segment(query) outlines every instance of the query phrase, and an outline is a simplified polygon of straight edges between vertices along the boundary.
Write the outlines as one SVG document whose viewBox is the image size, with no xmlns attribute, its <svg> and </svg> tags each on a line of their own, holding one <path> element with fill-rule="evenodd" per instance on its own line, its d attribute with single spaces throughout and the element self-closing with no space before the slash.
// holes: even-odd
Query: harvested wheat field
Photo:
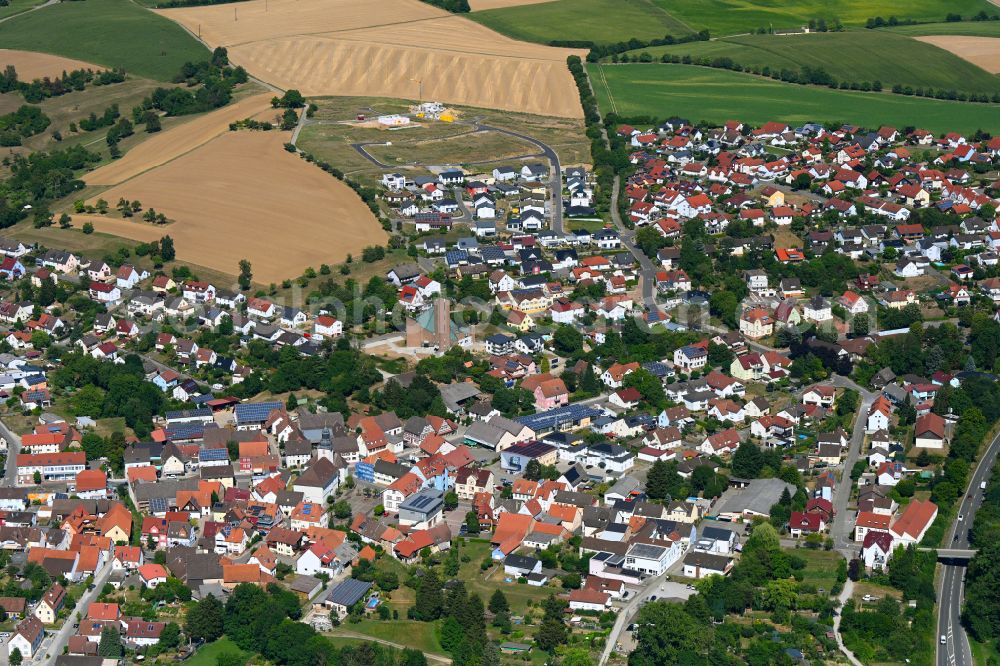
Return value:
<svg viewBox="0 0 1000 666">
<path fill-rule="evenodd" d="M 83 69 L 101 71 L 107 68 L 83 61 L 42 53 L 27 51 L 4 49 L 0 49 L 0 69 L 4 69 L 9 65 L 14 65 L 20 81 L 29 81 L 46 77 L 53 78 L 59 76 L 64 72 Z"/>
<path fill-rule="evenodd" d="M 270 106 L 270 93 L 248 97 L 156 135 L 130 150 L 121 158 L 84 175 L 83 180 L 89 185 L 116 185 L 156 167 L 161 166 L 227 132 L 231 122 L 261 115 L 278 115 Z"/>
<path fill-rule="evenodd" d="M 941 35 L 937 36 L 925 36 L 915 37 L 917 40 L 928 43 L 948 51 L 970 62 L 991 73 L 1000 73 L 1000 38 L 964 36 L 954 35 Z"/>
<path fill-rule="evenodd" d="M 159 12 L 199 34 L 209 45 L 228 47 L 230 59 L 261 79 L 282 88 L 295 88 L 307 95 L 376 96 L 426 100 L 560 117 L 582 117 L 578 94 L 565 62 L 568 55 L 581 52 L 514 41 L 478 24 L 414 0 L 384 0 L 376 13 L 366 0 L 251 0 L 234 5 L 217 5 L 165 10 Z"/>
<path fill-rule="evenodd" d="M 178 259 L 235 275 L 240 259 L 250 259 L 256 282 L 276 282 L 301 275 L 305 267 L 341 262 L 348 253 L 359 254 L 365 246 L 386 243 L 387 235 L 367 207 L 347 185 L 282 148 L 288 132 L 227 132 L 164 165 L 141 174 L 100 194 L 103 199 L 114 202 L 121 197 L 142 202 L 143 206 L 164 213 L 174 222 L 164 226 L 100 216 L 77 215 L 72 218 L 77 226 L 90 221 L 98 231 L 147 242 L 168 234 L 174 239 Z"/>
<path fill-rule="evenodd" d="M 526 5 L 539 4 L 554 1 L 552 0 L 469 0 L 469 4 L 472 11 L 480 11 Z"/>
</svg>

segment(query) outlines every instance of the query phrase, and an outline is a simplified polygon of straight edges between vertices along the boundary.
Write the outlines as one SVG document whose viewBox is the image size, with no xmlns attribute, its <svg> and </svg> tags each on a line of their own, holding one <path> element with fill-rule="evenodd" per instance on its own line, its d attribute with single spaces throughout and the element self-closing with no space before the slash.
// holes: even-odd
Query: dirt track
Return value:
<svg viewBox="0 0 1000 666">
<path fill-rule="evenodd" d="M 262 94 L 249 97 L 158 134 L 141 143 L 117 160 L 86 174 L 82 179 L 89 185 L 116 185 L 149 170 L 162 165 L 190 151 L 227 132 L 231 122 L 269 112 L 271 94 Z"/>
<path fill-rule="evenodd" d="M 29 82 L 37 78 L 61 76 L 62 73 L 81 69 L 88 69 L 100 71 L 108 68 L 82 61 L 48 54 L 25 51 L 5 49 L 0 49 L 0 71 L 9 65 L 14 65 L 20 81 L 25 81 Z"/>
<path fill-rule="evenodd" d="M 582 117 L 577 91 L 566 66 L 566 56 L 577 52 L 514 41 L 464 18 L 446 13 L 417 0 L 384 0 L 374 12 L 367 0 L 251 0 L 233 5 L 220 5 L 164 10 L 159 13 L 181 23 L 212 46 L 227 46 L 231 60 L 265 81 L 284 88 L 296 88 L 308 95 L 350 95 L 434 99 L 449 103 L 562 117 Z"/>
<path fill-rule="evenodd" d="M 921 36 L 914 39 L 928 43 L 948 51 L 974 64 L 991 73 L 1000 73 L 1000 38 L 948 35 L 941 35 L 937 36 Z"/>
<path fill-rule="evenodd" d="M 169 234 L 174 240 L 178 259 L 232 274 L 236 274 L 238 262 L 245 257 L 252 262 L 255 281 L 276 282 L 301 275 L 305 267 L 339 263 L 350 253 L 357 255 L 365 246 L 385 243 L 387 236 L 366 206 L 346 185 L 283 149 L 282 144 L 288 140 L 288 132 L 239 132 L 226 132 L 162 166 L 148 171 L 99 194 L 112 203 L 124 197 L 160 211 L 176 222 L 164 226 L 100 216 L 75 215 L 72 220 L 77 227 L 88 221 L 99 231 L 148 242 Z"/>
</svg>

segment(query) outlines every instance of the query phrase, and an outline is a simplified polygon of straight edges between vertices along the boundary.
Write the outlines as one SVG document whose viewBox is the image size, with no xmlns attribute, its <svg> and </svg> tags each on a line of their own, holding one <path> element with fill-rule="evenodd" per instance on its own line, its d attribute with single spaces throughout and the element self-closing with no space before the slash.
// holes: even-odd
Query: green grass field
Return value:
<svg viewBox="0 0 1000 666">
<path fill-rule="evenodd" d="M 189 659 L 185 663 L 189 666 L 215 666 L 217 657 L 220 655 L 228 652 L 240 655 L 243 659 L 243 663 L 249 660 L 250 655 L 244 652 L 225 636 L 218 640 L 205 646 L 200 649 Z"/>
<path fill-rule="evenodd" d="M 555 40 L 588 40 L 597 43 L 612 43 L 636 38 L 645 40 L 663 37 L 668 34 L 679 36 L 692 32 L 689 26 L 669 13 L 662 3 L 652 0 L 556 0 L 549 2 L 469 13 L 468 17 L 503 34 L 526 41 L 545 43 Z"/>
<path fill-rule="evenodd" d="M 787 29 L 803 26 L 813 19 L 823 19 L 832 24 L 836 19 L 848 26 L 863 26 L 868 18 L 893 16 L 924 21 L 943 21 L 947 14 L 956 12 L 968 18 L 982 10 L 997 14 L 997 7 L 984 0 L 915 0 L 905 4 L 883 0 L 555 0 L 544 3 L 473 12 L 467 16 L 502 33 L 519 39 L 543 43 L 554 40 L 588 40 L 600 43 L 626 41 L 631 38 L 646 39 L 671 34 L 675 36 L 706 29 L 714 36 L 742 34 L 762 28 Z"/>
<path fill-rule="evenodd" d="M 639 115 L 665 118 L 674 114 L 689 117 L 693 122 L 704 121 L 717 124 L 733 118 L 756 125 L 773 120 L 784 121 L 794 124 L 808 121 L 825 122 L 850 122 L 870 127 L 888 124 L 900 127 L 915 126 L 938 132 L 951 130 L 969 132 L 979 129 L 996 132 L 1000 127 L 1000 116 L 995 105 L 949 102 L 889 94 L 837 91 L 822 87 L 787 84 L 751 75 L 693 66 L 632 64 L 628 65 L 589 65 L 588 68 L 602 112 L 613 111 L 627 117 Z"/>
<path fill-rule="evenodd" d="M 329 634 L 335 637 L 339 631 L 365 635 L 419 650 L 426 653 L 445 654 L 437 635 L 437 623 L 429 622 L 420 622 L 409 620 L 397 620 L 385 621 L 370 619 L 364 619 L 357 623 L 346 622 Z"/>
<path fill-rule="evenodd" d="M 0 19 L 19 14 L 43 3 L 46 0 L 13 0 L 6 6 L 0 8 Z"/>
<path fill-rule="evenodd" d="M 916 0 L 906 3 L 880 0 L 655 0 L 672 14 L 697 30 L 707 28 L 716 36 L 738 34 L 762 28 L 786 29 L 800 27 L 812 19 L 839 20 L 845 25 L 863 25 L 867 19 L 875 16 L 907 18 L 926 21 L 941 20 L 949 13 L 957 13 L 969 18 L 983 9 L 992 15 L 998 9 L 984 0 Z"/>
<path fill-rule="evenodd" d="M 1000 21 L 986 21 L 978 22 L 964 21 L 960 22 L 928 23 L 888 28 L 881 32 L 890 32 L 914 36 L 935 35 L 949 35 L 995 37 L 1000 38 Z"/>
<path fill-rule="evenodd" d="M 1000 78 L 942 49 L 893 32 L 861 29 L 834 33 L 820 33 L 789 36 L 757 35 L 730 37 L 713 41 L 640 49 L 638 53 L 649 53 L 656 61 L 664 54 L 690 56 L 695 59 L 728 57 L 740 65 L 798 70 L 805 66 L 824 69 L 839 81 L 858 82 L 880 81 L 886 89 L 896 84 L 990 94 L 1000 91 Z"/>
<path fill-rule="evenodd" d="M 124 67 L 129 73 L 161 81 L 170 81 L 185 62 L 205 59 L 210 53 L 179 25 L 126 0 L 87 0 L 83 2 L 66 2 L 16 17 L 0 24 L 0 43 L 4 48 L 40 51 L 78 59 L 109 67 Z"/>
<path fill-rule="evenodd" d="M 804 558 L 807 563 L 806 567 L 803 571 L 803 583 L 808 583 L 825 590 L 828 595 L 836 581 L 837 561 L 843 558 L 837 553 L 832 551 L 812 550 L 804 547 L 797 549 L 786 549 L 788 552 Z"/>
</svg>

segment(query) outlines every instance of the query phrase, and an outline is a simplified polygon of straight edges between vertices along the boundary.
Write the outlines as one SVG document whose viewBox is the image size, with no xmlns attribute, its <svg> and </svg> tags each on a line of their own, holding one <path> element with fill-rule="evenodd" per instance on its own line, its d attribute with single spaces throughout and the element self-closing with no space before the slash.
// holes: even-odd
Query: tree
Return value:
<svg viewBox="0 0 1000 666">
<path fill-rule="evenodd" d="M 170 622 L 162 629 L 158 645 L 166 649 L 174 649 L 180 642 L 180 628 L 178 624 L 174 622 Z"/>
<path fill-rule="evenodd" d="M 763 466 L 764 462 L 760 449 L 754 444 L 750 442 L 742 442 L 733 456 L 731 468 L 733 475 L 739 478 L 750 479 L 757 478 Z"/>
<path fill-rule="evenodd" d="M 333 507 L 334 515 L 339 519 L 343 520 L 351 517 L 352 513 L 352 506 L 345 500 L 339 500 L 334 503 Z"/>
<path fill-rule="evenodd" d="M 93 224 L 89 222 L 85 222 L 82 226 L 82 232 L 87 235 L 92 234 L 94 230 Z"/>
<path fill-rule="evenodd" d="M 441 616 L 444 603 L 443 599 L 441 582 L 434 568 L 423 569 L 423 575 L 417 587 L 413 615 L 415 619 L 427 622 L 434 621 Z"/>
<path fill-rule="evenodd" d="M 637 645 L 628 658 L 628 666 L 658 666 L 680 664 L 707 664 L 706 656 L 712 645 L 711 630 L 686 613 L 681 605 L 658 601 L 645 604 L 640 610 L 636 622 L 638 628 L 635 634 Z"/>
<path fill-rule="evenodd" d="M 536 459 L 531 459 L 527 464 L 524 471 L 523 476 L 526 480 L 536 481 L 540 480 L 542 475 L 542 468 L 540 462 Z"/>
<path fill-rule="evenodd" d="M 638 230 L 635 237 L 636 243 L 649 258 L 655 260 L 658 250 L 663 247 L 665 243 L 665 239 L 654 226 L 645 226 Z"/>
<path fill-rule="evenodd" d="M 599 393 L 601 389 L 601 384 L 596 374 L 592 363 L 587 363 L 579 382 L 579 386 L 581 391 L 589 395 L 593 395 Z"/>
<path fill-rule="evenodd" d="M 446 651 L 451 652 L 457 649 L 464 637 L 464 631 L 461 625 L 454 616 L 448 616 L 441 627 L 441 645 Z"/>
<path fill-rule="evenodd" d="M 172 237 L 167 234 L 160 239 L 160 257 L 165 261 L 171 261 L 175 259 L 176 254 Z"/>
<path fill-rule="evenodd" d="M 566 604 L 551 594 L 543 603 L 545 612 L 539 629 L 535 636 L 535 641 L 539 648 L 552 654 L 558 646 L 566 642 L 568 634 L 567 628 L 563 620 L 563 610 Z"/>
<path fill-rule="evenodd" d="M 504 593 L 501 589 L 496 589 L 489 600 L 488 607 L 489 611 L 495 615 L 502 612 L 509 612 L 510 608 L 509 603 Z"/>
<path fill-rule="evenodd" d="M 644 401 L 650 405 L 657 408 L 662 408 L 666 402 L 666 398 L 663 386 L 662 381 L 656 377 L 646 369 L 641 368 L 632 372 L 625 376 L 623 384 L 626 388 L 634 388 L 638 390 Z"/>
<path fill-rule="evenodd" d="M 193 640 L 203 640 L 207 642 L 213 642 L 223 635 L 224 627 L 224 610 L 221 602 L 210 594 L 201 600 L 188 611 L 185 622 L 185 633 Z"/>
<path fill-rule="evenodd" d="M 12 666 L 20 666 L 23 662 L 23 656 L 21 652 L 17 647 L 9 654 L 9 664 Z"/>
<path fill-rule="evenodd" d="M 562 356 L 572 356 L 581 351 L 583 344 L 583 337 L 580 331 L 575 327 L 565 324 L 558 326 L 553 334 L 553 342 L 555 346 L 555 350 Z"/>
<path fill-rule="evenodd" d="M 664 499 L 668 497 L 670 485 L 670 472 L 667 461 L 657 460 L 650 469 L 647 476 L 646 493 L 650 499 Z"/>
<path fill-rule="evenodd" d="M 42 482 L 42 476 L 40 472 L 41 471 L 36 470 L 33 474 L 33 480 L 36 485 L 40 485 Z"/>
<path fill-rule="evenodd" d="M 299 90 L 295 89 L 288 89 L 280 98 L 276 96 L 272 98 L 271 103 L 272 107 L 279 108 L 300 108 L 305 106 L 305 100 Z"/>
<path fill-rule="evenodd" d="M 98 654 L 103 657 L 118 658 L 122 655 L 122 650 L 120 632 L 116 626 L 106 626 L 102 629 L 98 649 Z"/>
<path fill-rule="evenodd" d="M 738 321 L 739 311 L 739 303 L 736 295 L 728 291 L 717 291 L 711 296 L 709 304 L 710 313 L 720 319 L 724 324 L 730 328 L 737 329 L 739 325 Z"/>
<path fill-rule="evenodd" d="M 282 113 L 281 126 L 280 124 L 282 130 L 290 130 L 294 129 L 299 119 L 298 114 L 292 109 L 287 109 Z"/>
<path fill-rule="evenodd" d="M 1000 636 L 1000 542 L 992 541 L 982 545 L 969 564 L 966 575 L 966 603 L 963 616 L 974 636 L 980 641 L 989 642 Z"/>
<path fill-rule="evenodd" d="M 561 666 L 594 666 L 594 662 L 588 651 L 582 648 L 573 648 L 566 652 L 561 662 Z"/>
<path fill-rule="evenodd" d="M 860 337 L 868 335 L 870 327 L 868 317 L 864 314 L 856 314 L 852 321 L 852 331 L 855 336 Z"/>
<path fill-rule="evenodd" d="M 478 515 L 475 511 L 470 511 L 466 513 L 465 522 L 466 530 L 469 535 L 478 535 L 480 532 L 480 527 Z"/>
<path fill-rule="evenodd" d="M 401 655 L 399 666 L 428 666 L 427 660 L 424 654 L 418 650 L 409 648 L 405 648 Z"/>
<path fill-rule="evenodd" d="M 444 506 L 446 510 L 453 510 L 458 507 L 459 499 L 457 495 L 454 491 L 450 491 L 445 494 L 444 499 Z"/>
<path fill-rule="evenodd" d="M 245 259 L 239 261 L 239 271 L 238 282 L 241 290 L 246 291 L 250 289 L 253 277 L 251 263 Z"/>
</svg>

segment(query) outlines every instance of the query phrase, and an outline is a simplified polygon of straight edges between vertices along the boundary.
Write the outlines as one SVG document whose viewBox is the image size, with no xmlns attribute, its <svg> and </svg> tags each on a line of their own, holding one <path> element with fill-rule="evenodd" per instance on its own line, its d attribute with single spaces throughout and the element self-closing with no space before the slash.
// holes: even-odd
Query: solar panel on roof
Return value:
<svg viewBox="0 0 1000 666">
<path fill-rule="evenodd" d="M 236 405 L 234 412 L 237 423 L 244 422 L 260 422 L 265 421 L 273 410 L 282 408 L 284 403 L 276 402 L 265 402 L 261 403 L 247 403 Z"/>
<path fill-rule="evenodd" d="M 224 448 L 215 448 L 213 449 L 202 449 L 199 453 L 199 459 L 202 461 L 213 461 L 228 460 L 228 450 Z"/>
<path fill-rule="evenodd" d="M 594 418 L 604 413 L 597 408 L 585 405 L 572 404 L 551 411 L 529 415 L 517 418 L 516 421 L 536 431 L 543 429 L 552 428 L 565 423 L 577 421 L 587 418 Z"/>
<path fill-rule="evenodd" d="M 161 497 L 154 497 L 149 500 L 149 505 L 151 513 L 164 513 L 167 511 L 168 507 L 166 499 Z"/>
</svg>

